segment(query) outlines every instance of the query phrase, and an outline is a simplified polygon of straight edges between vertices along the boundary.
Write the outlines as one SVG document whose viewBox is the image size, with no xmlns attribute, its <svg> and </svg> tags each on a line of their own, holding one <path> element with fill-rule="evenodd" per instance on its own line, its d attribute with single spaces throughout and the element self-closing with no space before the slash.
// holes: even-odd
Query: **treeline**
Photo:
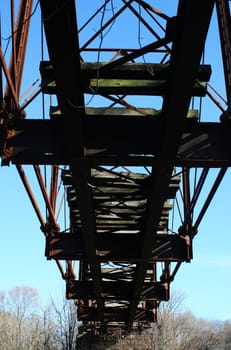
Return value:
<svg viewBox="0 0 231 350">
<path fill-rule="evenodd" d="M 98 340 L 95 344 L 88 347 L 83 345 L 82 349 L 86 349 L 91 350 L 95 349 L 106 350 L 177 350 L 231 350 L 231 320 L 224 321 L 211 321 L 197 318 L 189 311 L 183 311 L 183 296 L 180 292 L 173 294 L 169 302 L 160 304 L 158 312 L 158 322 L 153 324 L 152 327 L 140 333 L 136 333 L 125 336 L 119 334 L 115 335 L 105 335 L 103 341 Z"/>
<path fill-rule="evenodd" d="M 56 302 L 52 299 L 45 307 L 41 305 L 38 292 L 32 288 L 28 287 L 16 287 L 6 293 L 0 292 L 0 350 L 78 350 L 96 349 L 119 350 L 173 350 L 231 350 L 231 321 L 209 321 L 196 318 L 191 312 L 182 311 L 182 295 L 176 293 L 171 299 L 169 303 L 161 303 L 158 314 L 158 322 L 153 324 L 151 328 L 141 332 L 128 335 L 119 332 L 112 334 L 105 334 L 99 337 L 94 336 L 88 333 L 84 333 L 84 330 L 77 321 L 76 308 L 73 302 L 69 302 L 65 298 L 60 302 Z"/>
<path fill-rule="evenodd" d="M 45 307 L 41 305 L 38 292 L 34 288 L 24 287 L 16 287 L 10 290 L 6 293 L 0 292 L 0 350 L 73 350 L 77 349 L 77 340 L 78 326 L 76 310 L 76 306 L 65 299 L 57 304 L 52 300 Z"/>
</svg>

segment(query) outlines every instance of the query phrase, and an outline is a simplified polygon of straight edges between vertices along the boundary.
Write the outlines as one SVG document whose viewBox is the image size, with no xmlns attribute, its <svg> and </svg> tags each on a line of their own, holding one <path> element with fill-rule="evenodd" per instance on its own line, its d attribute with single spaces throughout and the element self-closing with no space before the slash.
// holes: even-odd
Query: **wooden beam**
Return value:
<svg viewBox="0 0 231 350">
<path fill-rule="evenodd" d="M 148 95 L 159 96 L 165 94 L 167 90 L 167 78 L 169 74 L 169 64 L 142 64 L 140 63 L 124 64 L 113 69 L 103 70 L 98 73 L 99 67 L 104 67 L 104 63 L 100 62 L 97 68 L 97 63 L 83 62 L 81 64 L 81 80 L 82 92 L 92 94 L 116 94 L 139 95 Z M 41 85 L 43 93 L 53 94 L 57 94 L 57 88 L 54 73 L 53 65 L 49 62 L 45 61 L 40 63 L 40 70 L 42 77 L 42 81 Z M 200 82 L 200 86 L 196 81 L 192 91 L 192 95 L 197 96 L 205 96 L 206 92 L 206 83 L 209 79 L 211 74 L 211 67 L 208 65 L 203 65 L 199 67 L 197 78 Z M 155 72 L 155 80 L 150 72 Z"/>
<path fill-rule="evenodd" d="M 155 80 L 166 80 L 168 76 L 169 72 L 169 64 L 149 63 L 126 63 L 113 68 L 114 69 L 106 69 L 97 71 L 109 62 L 80 62 L 83 81 L 89 80 L 94 78 L 105 79 L 109 78 L 114 79 L 130 79 L 153 80 L 153 73 L 155 76 Z M 42 61 L 40 64 L 40 71 L 42 80 L 41 85 L 44 90 L 48 84 L 52 82 L 55 86 L 55 78 L 53 64 L 49 61 Z M 211 74 L 211 65 L 200 65 L 198 71 L 197 80 L 204 82 L 208 82 L 210 78 Z"/>
<path fill-rule="evenodd" d="M 168 82 L 163 80 L 139 80 L 117 79 L 91 79 L 88 85 L 85 85 L 83 91 L 85 93 L 97 95 L 128 95 L 151 96 L 162 96 L 166 94 L 168 89 Z M 192 88 L 191 95 L 196 96 L 202 97 L 206 95 L 206 83 L 201 82 L 199 85 L 196 81 Z"/>
<path fill-rule="evenodd" d="M 123 64 L 112 69 L 104 70 L 101 69 L 97 75 L 97 70 L 103 67 L 108 62 L 81 62 L 81 68 L 82 72 L 85 79 L 99 78 L 108 79 L 106 78 L 119 79 L 134 79 L 149 80 L 153 80 L 153 73 L 156 80 L 166 80 L 168 76 L 169 72 L 169 64 L 147 63 L 129 63 Z M 200 65 L 198 70 L 197 79 L 203 82 L 208 82 L 210 78 L 211 74 L 211 65 Z"/>
</svg>

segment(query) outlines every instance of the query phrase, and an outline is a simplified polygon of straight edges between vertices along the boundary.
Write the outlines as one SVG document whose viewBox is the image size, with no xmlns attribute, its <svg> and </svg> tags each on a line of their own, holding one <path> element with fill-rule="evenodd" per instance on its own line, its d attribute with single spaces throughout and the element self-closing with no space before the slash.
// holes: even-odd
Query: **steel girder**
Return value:
<svg viewBox="0 0 231 350">
<path fill-rule="evenodd" d="M 207 92 L 206 87 L 211 71 L 210 66 L 200 64 L 209 24 L 215 1 L 179 1 L 176 17 L 170 18 L 162 15 L 167 21 L 165 37 L 159 37 L 134 8 L 135 0 L 123 1 L 123 6 L 84 45 L 80 46 L 75 1 L 40 1 L 50 61 L 41 63 L 42 92 L 57 95 L 58 107 L 51 110 L 50 120 L 22 119 L 21 115 L 1 125 L 3 163 L 14 162 L 24 180 L 24 174 L 20 164 L 33 164 L 49 212 L 48 223 L 45 224 L 32 197 L 27 182 L 25 184 L 41 222 L 47 240 L 46 256 L 56 260 L 63 259 L 68 261 L 68 274 L 61 273 L 67 281 L 67 297 L 79 300 L 79 318 L 85 322 L 94 322 L 101 327 L 117 321 L 119 325 L 131 329 L 133 322 L 155 321 L 158 302 L 169 298 L 169 285 L 182 261 L 188 261 L 192 258 L 191 243 L 196 231 L 190 219 L 195 197 L 190 198 L 188 183 L 190 167 L 219 167 L 230 166 L 230 125 L 198 122 L 198 111 L 189 111 L 191 96 L 204 96 Z M 121 57 L 109 62 L 83 62 L 81 55 L 86 50 L 93 50 L 90 43 L 126 9 L 130 10 L 153 35 L 156 41 L 137 49 L 120 51 Z M 168 235 L 168 213 L 166 214 L 166 199 L 174 198 L 178 187 L 171 189 L 175 166 L 183 167 L 185 218 L 179 235 Z M 70 211 L 71 233 L 60 233 L 54 216 L 58 176 L 56 164 L 69 165 L 71 183 L 65 183 L 66 179 L 64 174 L 64 184 L 67 188 Z M 100 169 L 100 180 L 95 184 L 94 172 L 102 165 L 115 165 L 150 166 L 152 170 L 147 182 L 138 193 L 133 191 L 137 184 L 128 174 L 118 174 L 105 177 L 105 170 Z M 131 108 L 120 95 L 162 96 L 162 109 L 144 108 Z M 139 63 L 130 63 L 144 54 L 164 49 L 170 57 L 169 64 Z M 121 103 L 120 108 L 91 108 L 85 105 L 85 93 L 105 97 L 115 103 Z M 39 171 L 39 164 L 53 164 L 51 193 L 48 197 Z M 13 102 L 17 106 L 17 95 L 19 80 L 8 75 L 8 88 Z M 75 259 L 80 260 L 79 282 L 75 280 L 70 261 Z M 102 268 L 102 262 L 128 263 L 125 268 Z M 160 260 L 165 266 L 160 282 L 156 280 L 156 264 Z M 127 198 L 126 189 L 137 202 L 136 215 L 131 207 L 131 198 Z M 207 201 L 212 197 L 225 172 L 222 170 Z M 169 265 L 170 261 L 177 262 L 175 271 L 170 278 Z M 139 4 L 146 10 L 156 11 L 143 1 Z M 119 204 L 111 208 L 108 203 L 113 201 Z M 140 211 L 141 201 L 145 202 L 145 208 Z M 4 71 L 5 63 L 2 55 L 2 67 Z M 148 74 L 154 70 L 156 75 Z M 101 210 L 96 210 L 97 204 Z"/>
</svg>

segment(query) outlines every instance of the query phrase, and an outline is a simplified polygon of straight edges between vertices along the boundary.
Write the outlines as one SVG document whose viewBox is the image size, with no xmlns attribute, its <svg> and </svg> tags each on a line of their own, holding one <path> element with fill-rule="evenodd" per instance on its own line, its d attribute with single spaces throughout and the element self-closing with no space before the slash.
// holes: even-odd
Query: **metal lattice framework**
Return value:
<svg viewBox="0 0 231 350">
<path fill-rule="evenodd" d="M 170 285 L 182 263 L 192 260 L 192 243 L 202 219 L 231 162 L 230 145 L 231 48 L 229 3 L 225 0 L 174 1 L 175 12 L 170 16 L 153 7 L 149 1 L 136 0 L 96 1 L 95 8 L 88 9 L 72 0 L 41 0 L 34 5 L 32 0 L 20 0 L 18 8 L 18 16 L 15 22 L 14 1 L 11 1 L 11 34 L 7 43 L 11 48 L 10 56 L 1 44 L 0 131 L 2 165 L 15 165 L 38 217 L 46 242 L 46 257 L 55 261 L 66 284 L 66 297 L 76 301 L 79 319 L 90 329 L 106 330 L 116 326 L 128 331 L 134 327 L 147 326 L 156 320 L 157 311 L 160 301 L 169 299 Z M 32 94 L 21 103 L 20 99 L 29 27 L 39 6 L 41 10 L 42 26 L 46 41 L 47 55 L 43 53 L 37 68 L 41 78 Z M 218 18 L 219 35 L 216 40 L 221 43 L 224 72 L 224 83 L 227 101 L 223 105 L 216 100 L 209 88 L 212 67 L 202 60 L 213 10 Z M 203 99 L 210 99 L 221 113 L 220 122 L 202 122 L 200 104 Z M 23 165 L 31 165 L 37 179 L 46 207 L 44 218 L 24 169 Z M 195 216 L 195 208 L 211 167 L 219 170 L 199 211 Z M 30 106 L 40 96 L 50 108 L 49 116 L 32 117 L 27 111 Z M 59 202 L 61 187 L 64 194 L 60 202 L 68 205 L 69 224 L 65 227 L 59 220 Z M 174 203 L 181 207 L 181 218 L 177 228 L 171 229 L 170 220 Z M 192 187 L 191 176 L 193 168 L 198 170 L 197 180 Z M 40 166 L 46 166 L 46 181 Z M 138 24 L 138 35 L 132 28 Z M 74 261 L 80 261 L 76 272 Z M 51 179 L 48 186 L 47 173 Z"/>
</svg>

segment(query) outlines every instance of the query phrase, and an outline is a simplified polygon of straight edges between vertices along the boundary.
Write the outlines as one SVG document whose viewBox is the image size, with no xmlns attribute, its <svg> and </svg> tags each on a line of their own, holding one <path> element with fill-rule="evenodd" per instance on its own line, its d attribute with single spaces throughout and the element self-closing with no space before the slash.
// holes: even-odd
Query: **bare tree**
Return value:
<svg viewBox="0 0 231 350">
<path fill-rule="evenodd" d="M 46 307 L 42 309 L 39 299 L 39 295 L 37 291 L 32 288 L 23 286 L 14 288 L 5 293 L 0 293 L 0 332 L 1 350 L 72 350 L 76 349 L 76 338 L 78 326 L 76 308 L 74 304 L 65 300 L 60 304 L 53 301 Z"/>
<path fill-rule="evenodd" d="M 11 327 L 12 321 L 12 316 L 8 310 L 7 308 L 6 299 L 6 293 L 2 292 L 0 292 L 0 339 L 1 349 L 4 350 L 10 349 L 10 340 L 12 337 L 12 331 Z"/>
<path fill-rule="evenodd" d="M 122 337 L 120 332 L 117 336 L 114 334 L 110 334 L 104 339 L 88 332 L 82 327 L 83 331 L 78 334 L 79 324 L 77 320 L 76 308 L 73 302 L 64 299 L 60 302 L 52 300 L 45 308 L 41 307 L 37 291 L 29 287 L 17 287 L 6 293 L 0 292 L 0 350 L 48 350 L 109 349 L 116 350 L 120 349 L 159 350 L 231 350 L 231 321 L 221 322 L 210 321 L 196 318 L 190 311 L 184 311 L 183 302 L 184 298 L 181 293 L 174 293 L 169 303 L 162 303 L 159 308 L 158 321 L 147 331 Z"/>
<path fill-rule="evenodd" d="M 52 304 L 55 314 L 55 322 L 57 326 L 56 330 L 56 334 L 57 340 L 59 344 L 59 349 L 64 350 L 76 350 L 76 342 L 78 331 L 77 312 L 76 307 L 73 302 L 69 300 L 63 299 L 62 304 L 55 303 L 53 299 Z"/>
<path fill-rule="evenodd" d="M 153 349 L 158 350 L 215 350 L 219 350 L 223 349 L 223 332 L 216 327 L 215 323 L 196 318 L 190 311 L 182 311 L 183 307 L 183 301 L 184 297 L 181 293 L 175 292 L 169 302 L 160 304 L 158 322 L 153 326 Z"/>
<path fill-rule="evenodd" d="M 57 331 L 56 326 L 54 322 L 54 312 L 52 304 L 51 303 L 46 306 L 46 307 L 41 309 L 41 315 L 38 328 L 37 335 L 35 338 L 36 345 L 35 349 L 38 350 L 58 350 L 56 333 Z"/>
<path fill-rule="evenodd" d="M 12 329 L 11 346 L 12 349 L 17 350 L 29 349 L 34 345 L 30 343 L 33 338 L 32 331 L 37 331 L 38 320 L 38 316 L 36 315 L 36 311 L 39 307 L 39 296 L 38 291 L 30 287 L 21 286 L 17 286 L 9 291 L 6 300 L 8 312 L 11 314 L 11 325 Z M 36 326 L 34 330 L 35 324 Z"/>
</svg>

